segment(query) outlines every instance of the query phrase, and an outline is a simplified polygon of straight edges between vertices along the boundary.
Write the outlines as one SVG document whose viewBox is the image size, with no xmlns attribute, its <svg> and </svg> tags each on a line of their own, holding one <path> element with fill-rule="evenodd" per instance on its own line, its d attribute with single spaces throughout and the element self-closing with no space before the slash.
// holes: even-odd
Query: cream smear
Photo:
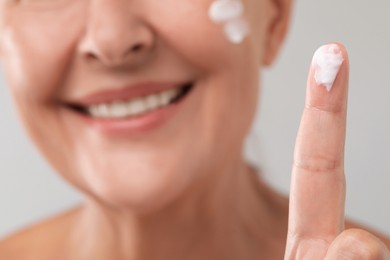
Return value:
<svg viewBox="0 0 390 260">
<path fill-rule="evenodd" d="M 241 0 L 215 0 L 211 5 L 209 11 L 209 16 L 212 21 L 216 23 L 222 23 L 224 26 L 224 32 L 226 36 L 229 41 L 235 44 L 240 44 L 245 38 L 249 33 L 249 27 L 247 23 L 243 18 L 244 10 L 244 6 Z"/>
<path fill-rule="evenodd" d="M 315 52 L 313 59 L 313 64 L 315 71 L 314 77 L 317 84 L 321 86 L 321 85 L 325 86 L 327 91 L 330 92 L 333 86 L 335 80 L 339 72 L 341 66 L 344 60 L 341 50 L 337 44 L 329 44 L 321 47 Z"/>
</svg>

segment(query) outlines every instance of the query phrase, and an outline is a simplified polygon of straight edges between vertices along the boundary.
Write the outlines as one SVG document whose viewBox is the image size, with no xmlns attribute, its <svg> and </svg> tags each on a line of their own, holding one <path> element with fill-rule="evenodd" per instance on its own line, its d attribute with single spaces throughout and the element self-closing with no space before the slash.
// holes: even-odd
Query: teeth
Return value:
<svg viewBox="0 0 390 260">
<path fill-rule="evenodd" d="M 90 115 L 94 117 L 103 118 L 122 118 L 139 115 L 161 107 L 169 105 L 170 102 L 179 95 L 181 89 L 171 89 L 157 94 L 153 94 L 145 97 L 135 99 L 125 102 L 126 101 L 112 103 L 108 104 L 101 104 L 89 106 L 87 109 Z"/>
<path fill-rule="evenodd" d="M 132 101 L 127 104 L 127 111 L 128 115 L 135 115 L 140 114 L 147 111 L 147 109 L 145 101 L 140 99 L 135 99 L 137 100 Z"/>
<path fill-rule="evenodd" d="M 109 109 L 107 105 L 103 104 L 99 105 L 98 105 L 96 109 L 97 115 L 101 114 L 104 117 L 109 115 Z"/>
<path fill-rule="evenodd" d="M 160 102 L 162 106 L 163 104 L 163 106 L 168 104 L 171 100 L 177 93 L 176 89 L 172 89 L 174 90 L 171 90 L 164 92 L 160 94 Z"/>
<path fill-rule="evenodd" d="M 150 95 L 145 98 L 145 102 L 146 106 L 148 109 L 149 110 L 151 110 L 155 108 L 160 106 L 160 102 L 159 95 Z"/>
<path fill-rule="evenodd" d="M 95 106 L 97 105 L 93 106 L 92 106 L 88 108 L 89 113 L 93 116 L 97 116 L 100 112 L 99 111 L 99 106 Z"/>
<path fill-rule="evenodd" d="M 109 106 L 107 106 L 109 113 L 105 114 L 107 115 L 110 115 L 116 118 L 119 118 L 123 116 L 127 112 L 127 108 L 125 103 L 123 103 L 117 102 Z"/>
</svg>

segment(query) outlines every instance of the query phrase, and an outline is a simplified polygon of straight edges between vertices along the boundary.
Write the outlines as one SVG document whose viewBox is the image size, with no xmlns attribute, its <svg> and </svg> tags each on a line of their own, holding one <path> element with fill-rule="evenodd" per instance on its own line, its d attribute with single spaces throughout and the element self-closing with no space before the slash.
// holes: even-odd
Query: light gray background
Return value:
<svg viewBox="0 0 390 260">
<path fill-rule="evenodd" d="M 390 58 L 390 17 L 388 13 L 390 9 L 390 0 L 360 1 L 321 0 L 323 1 L 297 1 L 291 30 L 285 46 L 277 63 L 263 75 L 263 83 L 259 119 L 255 124 L 254 130 L 257 134 L 258 140 L 250 139 L 251 158 L 255 158 L 263 167 L 266 179 L 278 190 L 287 193 L 289 188 L 290 174 L 294 143 L 304 102 L 306 79 L 312 55 L 316 48 L 322 44 L 332 41 L 344 42 L 350 52 L 351 71 L 347 141 L 346 150 L 346 169 L 348 185 L 346 215 L 380 230 L 390 235 L 390 168 L 389 164 L 390 146 L 390 124 L 389 120 L 390 104 L 390 68 L 389 64 Z M 3 80 L 1 78 L 0 96 L 0 237 L 65 209 L 77 203 L 82 198 L 51 171 L 26 138 L 16 118 Z"/>
</svg>

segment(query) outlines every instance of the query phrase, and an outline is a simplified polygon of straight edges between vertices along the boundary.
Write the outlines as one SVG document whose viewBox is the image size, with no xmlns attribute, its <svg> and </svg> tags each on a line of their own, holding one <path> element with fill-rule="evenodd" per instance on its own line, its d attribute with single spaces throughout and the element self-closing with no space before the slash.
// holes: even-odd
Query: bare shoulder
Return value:
<svg viewBox="0 0 390 260">
<path fill-rule="evenodd" d="M 346 228 L 349 229 L 360 229 L 365 230 L 371 233 L 383 241 L 384 243 L 389 249 L 390 251 L 390 237 L 387 236 L 378 231 L 372 229 L 364 226 L 352 221 L 347 221 L 346 224 Z"/>
<path fill-rule="evenodd" d="M 58 253 L 60 242 L 66 235 L 69 231 L 72 221 L 80 208 L 76 208 L 44 221 L 18 232 L 0 241 L 0 259 L 28 260 L 43 259 L 47 259 L 51 256 Z"/>
</svg>

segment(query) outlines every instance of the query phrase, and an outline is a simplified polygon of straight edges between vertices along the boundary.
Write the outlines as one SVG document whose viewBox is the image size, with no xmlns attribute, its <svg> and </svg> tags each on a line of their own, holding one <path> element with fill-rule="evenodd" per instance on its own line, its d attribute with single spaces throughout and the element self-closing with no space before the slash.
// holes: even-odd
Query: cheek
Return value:
<svg viewBox="0 0 390 260">
<path fill-rule="evenodd" d="M 169 47 L 173 49 L 182 57 L 197 67 L 202 69 L 206 72 L 213 72 L 222 68 L 221 64 L 229 65 L 242 55 L 242 48 L 238 45 L 232 43 L 226 36 L 224 29 L 226 24 L 217 23 L 213 22 L 209 15 L 210 9 L 214 2 L 210 0 L 190 1 L 182 1 L 178 10 L 173 16 L 171 7 L 178 5 L 176 0 L 168 0 L 160 3 L 153 3 L 152 10 L 158 10 L 158 15 L 151 13 L 148 17 L 149 21 L 157 31 L 156 33 L 166 42 Z"/>
<path fill-rule="evenodd" d="M 190 63 L 201 69 L 206 78 L 203 85 L 204 93 L 201 104 L 198 104 L 200 118 L 196 121 L 201 125 L 196 128 L 205 131 L 201 134 L 206 139 L 205 143 L 212 144 L 219 143 L 214 147 L 218 147 L 224 142 L 233 136 L 244 136 L 255 113 L 258 89 L 258 59 L 253 47 L 253 41 L 249 36 L 240 44 L 233 43 L 225 36 L 224 27 L 229 21 L 218 23 L 213 22 L 209 15 L 210 9 L 216 1 L 199 1 L 202 2 L 182 1 L 181 8 L 173 17 L 171 10 L 166 6 L 175 6 L 174 0 L 168 0 L 155 9 L 162 11 L 157 15 L 150 15 L 151 23 L 156 24 L 160 35 L 168 44 Z M 231 131 L 225 131 L 229 126 Z"/>
<path fill-rule="evenodd" d="M 211 5 L 208 13 L 211 20 L 216 23 L 222 25 L 227 40 L 234 44 L 239 44 L 243 42 L 243 41 L 249 33 L 249 26 L 244 16 L 244 3 L 240 0 L 215 0 Z"/>
<path fill-rule="evenodd" d="M 4 54 L 3 61 L 5 64 L 7 79 L 11 88 L 12 92 L 16 93 L 15 96 L 25 96 L 27 100 L 39 102 L 46 101 L 53 98 L 60 87 L 72 52 L 74 48 L 74 39 L 81 30 L 80 25 L 80 19 L 74 19 L 77 15 L 77 8 L 69 7 L 60 12 L 47 12 L 37 13 L 33 11 L 24 10 L 11 12 L 5 17 L 1 46 Z"/>
<path fill-rule="evenodd" d="M 253 70 L 251 66 L 248 63 L 244 66 L 237 66 L 234 71 L 230 71 L 223 76 L 221 76 L 219 84 L 213 83 L 214 87 L 211 87 L 209 92 L 210 96 L 208 103 L 208 114 L 214 114 L 212 119 L 209 121 L 215 122 L 216 134 L 219 135 L 223 135 L 222 147 L 224 142 L 234 142 L 238 145 L 245 138 L 255 114 L 258 97 L 259 83 L 257 70 Z M 205 117 L 207 114 L 205 110 Z"/>
<path fill-rule="evenodd" d="M 3 54 L 2 60 L 7 78 L 7 84 L 11 92 L 23 123 L 28 133 L 32 138 L 33 142 L 38 146 L 52 164 L 56 165 L 69 156 L 64 150 L 57 147 L 64 147 L 64 131 L 61 127 L 61 121 L 55 99 L 57 91 L 61 89 L 74 46 L 74 39 L 80 31 L 80 19 L 74 19 L 78 14 L 80 9 L 68 7 L 55 14 L 48 12 L 37 13 L 31 10 L 9 11 L 3 19 L 4 28 L 2 32 L 1 47 Z"/>
</svg>

